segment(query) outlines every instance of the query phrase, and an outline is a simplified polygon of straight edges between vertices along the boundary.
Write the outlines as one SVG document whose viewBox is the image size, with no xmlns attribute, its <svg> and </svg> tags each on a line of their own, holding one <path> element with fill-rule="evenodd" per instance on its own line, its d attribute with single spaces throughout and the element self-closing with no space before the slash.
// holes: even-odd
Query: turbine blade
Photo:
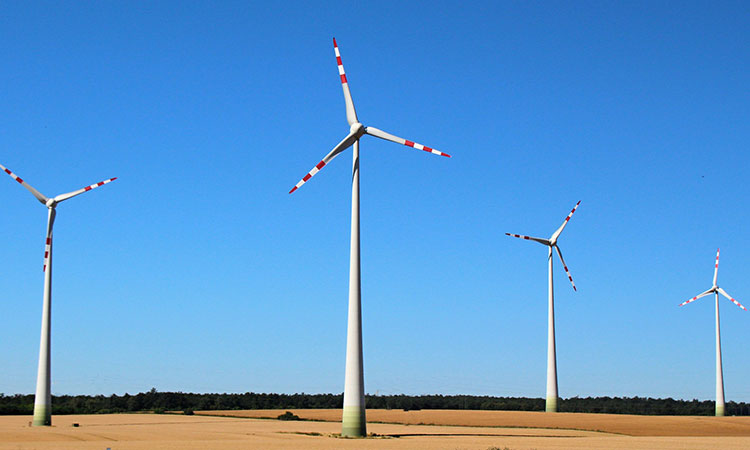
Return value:
<svg viewBox="0 0 750 450">
<path fill-rule="evenodd" d="M 558 229 L 552 236 L 549 240 L 554 242 L 557 239 L 564 229 L 579 205 L 580 205 L 581 201 L 578 201 L 574 207 L 568 215 L 562 224 Z"/>
<path fill-rule="evenodd" d="M 307 182 L 310 178 L 316 174 L 336 156 L 343 151 L 352 145 L 357 139 L 356 133 L 350 133 L 310 171 L 289 191 L 289 195 Z"/>
<path fill-rule="evenodd" d="M 702 297 L 712 294 L 715 290 L 712 288 L 680 304 L 679 306 L 683 306 L 692 302 Z"/>
<path fill-rule="evenodd" d="M 452 157 L 448 154 L 434 149 L 390 134 L 374 127 L 366 127 L 365 132 L 370 135 L 386 140 L 396 143 L 405 145 L 416 149 L 426 151 L 438 155 L 448 157 Z"/>
<path fill-rule="evenodd" d="M 43 204 L 47 204 L 46 203 L 48 199 L 38 191 L 15 174 L 8 169 L 1 165 L 0 164 L 0 168 L 9 175 L 15 180 L 28 190 L 30 191 L 33 196 Z"/>
<path fill-rule="evenodd" d="M 557 245 L 554 245 L 555 249 L 556 249 L 562 263 L 565 271 L 573 287 L 574 291 L 577 291 L 577 289 L 571 275 L 565 262 L 562 255 L 561 251 Z"/>
<path fill-rule="evenodd" d="M 716 261 L 715 266 L 715 271 L 713 281 L 713 285 L 716 286 L 717 280 L 718 271 L 719 261 L 719 249 L 717 249 Z"/>
<path fill-rule="evenodd" d="M 111 178 L 92 185 L 90 185 L 78 190 L 64 194 L 61 194 L 55 197 L 54 200 L 59 203 L 83 193 L 89 191 L 98 187 L 109 183 L 117 179 L 117 177 Z"/>
<path fill-rule="evenodd" d="M 718 291 L 720 293 L 739 307 L 744 310 L 747 311 L 747 309 L 725 291 L 721 288 L 719 286 Z"/>
<path fill-rule="evenodd" d="M 545 239 L 532 237 L 523 235 L 513 234 L 509 233 L 505 233 L 506 235 L 526 240 L 530 240 L 538 242 L 545 245 L 550 245 L 549 241 Z"/>
<path fill-rule="evenodd" d="M 339 50 L 335 38 L 333 38 L 334 49 L 343 90 L 345 99 L 347 119 L 349 125 L 351 125 L 358 122 L 357 116 L 348 84 Z"/>
<path fill-rule="evenodd" d="M 56 214 L 55 208 L 49 208 L 49 212 L 47 230 L 46 240 L 45 247 L 44 260 L 43 271 L 46 271 L 48 264 L 50 255 L 52 240 L 52 236 L 53 226 Z"/>
</svg>

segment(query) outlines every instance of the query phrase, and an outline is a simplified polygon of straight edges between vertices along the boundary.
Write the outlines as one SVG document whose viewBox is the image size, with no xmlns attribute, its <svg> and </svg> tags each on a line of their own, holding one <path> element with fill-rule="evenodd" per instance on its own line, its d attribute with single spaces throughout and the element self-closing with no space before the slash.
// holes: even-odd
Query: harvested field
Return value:
<svg viewBox="0 0 750 450">
<path fill-rule="evenodd" d="M 671 416 L 649 416 L 606 414 L 568 413 L 549 414 L 541 412 L 444 410 L 425 410 L 413 411 L 391 410 L 367 410 L 368 423 L 376 422 L 415 425 L 450 425 L 486 427 L 539 428 L 597 431 L 632 436 L 739 436 L 750 437 L 750 417 Z M 340 422 L 341 418 L 341 409 L 320 409 L 314 410 L 294 409 L 289 410 L 303 419 Z M 285 411 L 281 410 L 245 410 L 243 411 L 202 411 L 197 414 L 239 417 L 274 418 Z"/>
<path fill-rule="evenodd" d="M 356 449 L 465 449 L 469 450 L 508 449 L 699 449 L 713 448 L 732 449 L 750 449 L 750 436 L 719 437 L 713 436 L 634 436 L 568 429 L 536 428 L 509 428 L 497 426 L 439 426 L 371 423 L 367 430 L 379 436 L 365 439 L 342 439 L 335 436 L 340 430 L 340 424 L 336 422 L 304 421 L 284 421 L 261 419 L 222 417 L 140 414 L 53 416 L 53 427 L 33 428 L 29 426 L 30 416 L 0 416 L 0 450 L 8 449 L 105 450 L 155 450 L 199 449 L 203 450 L 252 449 Z M 398 413 L 442 413 L 446 416 L 438 420 L 459 419 L 465 421 L 475 420 L 471 411 L 418 411 L 412 412 L 394 411 Z M 334 411 L 322 410 L 299 410 L 317 413 L 333 418 Z M 646 417 L 655 421 L 651 429 L 658 427 L 660 417 Z M 275 417 L 284 411 L 266 411 Z M 370 417 L 377 416 L 376 411 L 368 412 Z M 247 415 L 250 411 L 231 411 Z M 73 427 L 74 422 L 81 426 Z"/>
</svg>

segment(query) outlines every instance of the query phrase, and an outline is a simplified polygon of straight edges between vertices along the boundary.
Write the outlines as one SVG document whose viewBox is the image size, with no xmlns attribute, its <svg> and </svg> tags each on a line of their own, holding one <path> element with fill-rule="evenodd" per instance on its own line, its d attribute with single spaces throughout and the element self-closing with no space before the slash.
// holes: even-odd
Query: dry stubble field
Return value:
<svg viewBox="0 0 750 450">
<path fill-rule="evenodd" d="M 0 449 L 97 449 L 101 450 L 192 449 L 220 450 L 229 449 L 327 449 L 336 448 L 359 449 L 514 449 L 726 449 L 750 449 L 750 417 L 628 416 L 624 415 L 488 411 L 434 411 L 368 410 L 368 431 L 379 436 L 366 439 L 342 439 L 335 436 L 340 430 L 340 410 L 291 410 L 306 421 L 283 421 L 263 419 L 257 417 L 277 417 L 283 410 L 261 411 L 220 411 L 200 412 L 193 416 L 140 414 L 53 416 L 53 428 L 29 428 L 30 416 L 0 416 Z"/>
</svg>

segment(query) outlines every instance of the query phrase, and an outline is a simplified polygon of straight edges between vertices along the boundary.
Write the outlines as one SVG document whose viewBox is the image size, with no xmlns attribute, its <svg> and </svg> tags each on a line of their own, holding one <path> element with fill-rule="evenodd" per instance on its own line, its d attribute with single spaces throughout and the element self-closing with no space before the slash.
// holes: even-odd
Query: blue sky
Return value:
<svg viewBox="0 0 750 450">
<path fill-rule="evenodd" d="M 1 82 L 0 161 L 46 195 L 60 194 L 117 175 L 118 181 L 59 205 L 54 231 L 52 393 L 120 394 L 150 389 L 204 392 L 339 392 L 343 390 L 348 280 L 351 152 L 346 151 L 292 196 L 286 192 L 349 131 L 331 40 L 337 38 L 360 121 L 454 155 L 450 160 L 366 136 L 361 143 L 362 284 L 366 391 L 381 394 L 460 393 L 506 396 L 544 396 L 546 362 L 546 248 L 506 237 L 505 232 L 548 237 L 578 200 L 583 202 L 559 241 L 579 291 L 574 294 L 558 263 L 555 268 L 559 395 L 714 398 L 714 318 L 711 298 L 678 309 L 678 303 L 710 288 L 716 247 L 723 249 L 718 284 L 750 307 L 748 150 L 750 7 L 746 2 L 479 2 L 363 3 L 144 2 L 8 3 L 0 6 Z M 33 393 L 35 385 L 42 297 L 42 257 L 46 211 L 8 176 L 0 185 L 1 238 L 0 393 Z M 750 401 L 745 375 L 750 372 L 746 335 L 750 314 L 721 300 L 726 400 Z"/>
</svg>

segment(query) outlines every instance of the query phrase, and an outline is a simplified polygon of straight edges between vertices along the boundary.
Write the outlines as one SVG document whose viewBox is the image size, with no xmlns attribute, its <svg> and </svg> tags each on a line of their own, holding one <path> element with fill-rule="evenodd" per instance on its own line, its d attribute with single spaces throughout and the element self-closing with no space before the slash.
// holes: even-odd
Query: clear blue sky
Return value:
<svg viewBox="0 0 750 450">
<path fill-rule="evenodd" d="M 52 359 L 53 393 L 119 394 L 150 389 L 204 392 L 339 392 L 343 390 L 348 280 L 351 153 L 347 151 L 292 196 L 286 192 L 349 131 L 331 40 L 337 38 L 361 122 L 452 154 L 450 160 L 369 137 L 362 139 L 362 279 L 366 391 L 380 394 L 461 393 L 506 396 L 544 396 L 546 356 L 546 249 L 503 235 L 504 231 L 548 237 L 578 199 L 583 202 L 559 241 L 579 291 L 574 293 L 557 262 L 555 269 L 560 396 L 644 396 L 711 399 L 714 395 L 714 326 L 712 298 L 680 308 L 676 305 L 710 287 L 716 247 L 723 250 L 718 283 L 750 308 L 749 170 L 750 114 L 750 5 L 746 2 L 421 2 L 266 3 L 240 2 L 8 2 L 0 6 L 1 107 L 0 161 L 47 195 L 57 195 L 115 175 L 118 181 L 59 205 L 55 230 Z M 0 393 L 34 392 L 42 300 L 45 209 L 9 177 L 0 181 L 0 303 Z M 747 336 L 750 314 L 721 300 L 726 399 L 749 401 Z"/>
</svg>

